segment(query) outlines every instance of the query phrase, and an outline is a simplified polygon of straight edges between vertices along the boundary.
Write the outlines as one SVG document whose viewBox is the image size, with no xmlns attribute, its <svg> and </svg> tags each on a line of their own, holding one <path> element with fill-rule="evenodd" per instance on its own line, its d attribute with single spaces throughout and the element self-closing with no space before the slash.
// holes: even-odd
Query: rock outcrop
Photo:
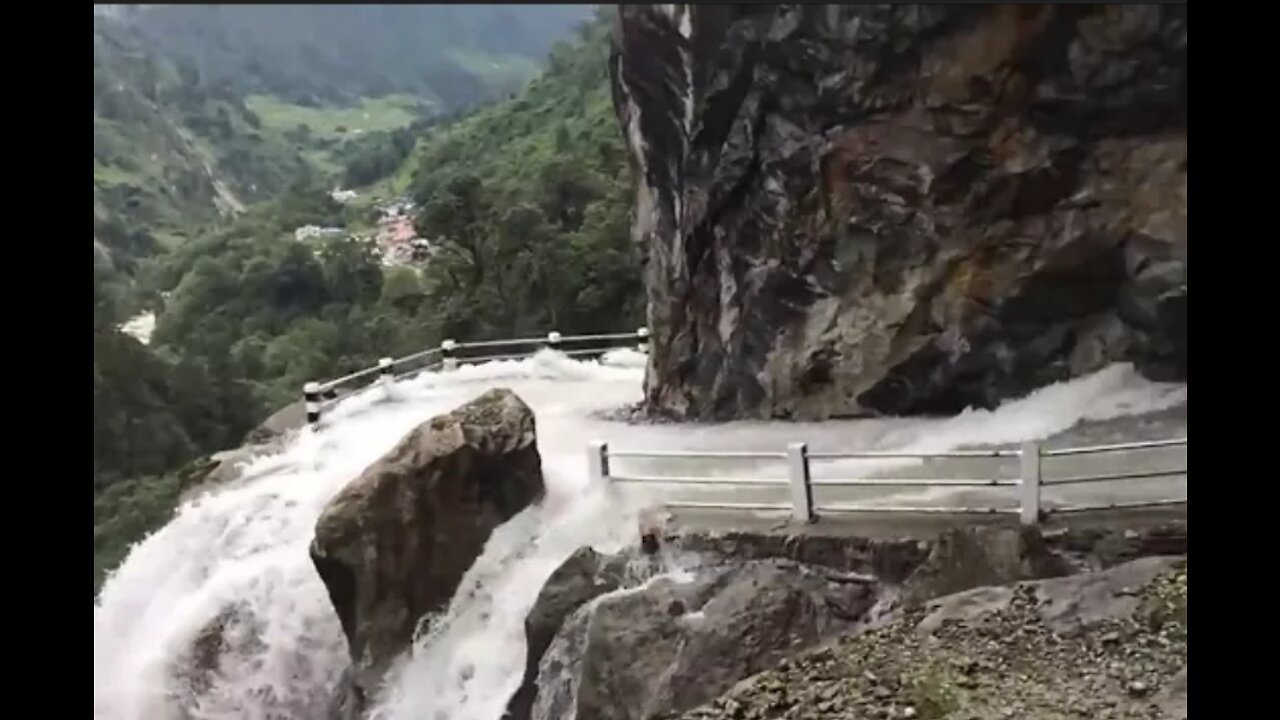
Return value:
<svg viewBox="0 0 1280 720">
<path fill-rule="evenodd" d="M 1161 718 L 1186 720 L 1187 572 L 1185 559 L 1151 556 L 1099 572 L 1005 586 L 975 588 L 895 615 L 874 629 L 799 655 L 743 682 L 714 702 L 679 716 L 684 720 L 763 720 L 859 717 L 922 718 L 958 717 L 991 720 L 1010 718 Z"/>
<path fill-rule="evenodd" d="M 903 585 L 901 601 L 905 605 L 914 605 L 929 599 L 981 586 L 998 585 L 1024 580 L 1043 579 L 1068 575 L 1076 569 L 1068 558 L 1052 550 L 1038 528 L 973 527 L 955 529 L 944 533 L 932 544 L 930 554 Z"/>
<path fill-rule="evenodd" d="M 1010 584 L 1033 580 L 1046 602 L 1035 607 L 1051 632 L 1075 633 L 1073 625 L 1132 611 L 1129 595 L 1116 590 L 1127 582 L 1138 588 L 1177 562 L 1168 555 L 1185 555 L 1187 535 L 1185 522 L 1134 529 L 1063 529 L 1044 534 L 1033 528 L 983 527 L 951 528 L 928 540 L 858 537 L 812 529 L 805 533 L 671 533 L 664 536 L 657 557 L 634 548 L 620 555 L 602 556 L 586 547 L 568 559 L 550 578 L 526 621 L 528 656 L 524 683 L 507 708 L 510 720 L 648 718 L 692 708 L 758 671 L 814 646 L 909 615 L 925 629 L 960 617 L 1007 609 L 1016 594 Z M 1173 688 L 1166 702 L 1171 708 L 1186 699 Z M 808 706 L 800 717 L 835 717 Z"/>
<path fill-rule="evenodd" d="M 537 691 L 537 680 L 540 661 L 567 618 L 590 600 L 623 587 L 626 579 L 625 566 L 585 546 L 575 552 L 549 577 L 525 620 L 526 646 L 526 670 L 520 687 L 508 704 L 505 720 L 528 720 Z"/>
<path fill-rule="evenodd" d="M 418 426 L 335 497 L 318 518 L 310 556 L 328 590 L 349 645 L 356 686 L 364 697 L 377 685 L 389 662 L 408 646 L 422 617 L 445 609 L 465 572 L 479 555 L 492 530 L 541 497 L 544 489 L 533 414 L 510 390 L 492 390 L 467 404 Z"/>
<path fill-rule="evenodd" d="M 1153 379 L 1186 379 L 1187 275 L 1186 7 L 1174 5 L 621 5 L 611 66 L 615 105 L 637 167 L 637 209 L 633 232 L 646 257 L 650 349 L 645 398 L 652 412 L 688 418 L 773 417 L 814 418 L 871 413 L 947 412 L 995 403 L 1039 386 L 1128 360 Z"/>
<path fill-rule="evenodd" d="M 851 627 L 876 600 L 874 583 L 834 581 L 826 574 L 787 560 L 765 560 L 698 568 L 693 577 L 660 576 L 638 587 L 602 595 L 579 609 L 563 627 L 541 663 L 533 718 L 590 718 L 594 720 L 639 720 L 666 711 L 692 708 L 731 687 L 733 683 L 831 635 Z"/>
</svg>

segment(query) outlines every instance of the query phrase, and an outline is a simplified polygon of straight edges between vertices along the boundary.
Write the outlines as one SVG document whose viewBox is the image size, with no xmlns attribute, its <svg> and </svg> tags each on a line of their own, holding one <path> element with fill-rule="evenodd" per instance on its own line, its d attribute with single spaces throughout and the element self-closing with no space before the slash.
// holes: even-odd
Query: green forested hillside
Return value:
<svg viewBox="0 0 1280 720">
<path fill-rule="evenodd" d="M 515 91 L 539 70 L 537 64 L 555 40 L 565 37 L 575 25 L 590 16 L 588 5 L 355 5 L 179 5 L 132 8 L 121 17 L 165 54 L 186 59 L 211 87 L 223 88 L 235 95 L 270 94 L 300 105 L 346 105 L 367 97 L 406 93 L 438 103 L 442 112 Z"/>
<path fill-rule="evenodd" d="M 260 119 L 235 96 L 206 86 L 192 66 L 154 52 L 130 27 L 94 19 L 94 200 L 95 222 L 120 222 L 155 236 L 190 235 L 199 223 L 241 210 L 246 203 L 271 196 L 305 169 L 301 155 L 284 142 L 271 142 L 262 132 Z"/>
<path fill-rule="evenodd" d="M 535 74 L 548 46 L 589 15 L 585 6 L 209 5 L 144 6 L 94 11 L 94 144 L 95 220 L 120 220 L 162 239 L 192 236 L 194 223 L 211 221 L 273 196 L 305 173 L 329 174 L 342 170 L 347 145 L 367 134 L 407 128 L 417 121 L 443 115 L 516 91 Z"/>
<path fill-rule="evenodd" d="M 241 200 L 244 210 L 231 216 L 189 211 L 177 202 L 166 217 L 156 195 L 156 221 L 95 185 L 95 586 L 140 535 L 164 520 L 190 474 L 175 469 L 203 454 L 236 445 L 247 431 L 273 411 L 297 399 L 302 383 L 371 365 L 381 356 L 405 354 L 437 344 L 445 337 L 476 338 L 559 330 L 564 333 L 633 329 L 641 322 L 640 281 L 629 243 L 630 182 L 621 140 L 610 106 L 606 72 L 608 11 L 602 11 L 541 59 L 547 69 L 518 94 L 470 113 L 455 112 L 404 122 L 395 101 L 361 99 L 359 107 L 306 106 L 277 96 L 221 94 L 201 79 L 199 102 L 225 109 L 229 131 L 217 142 L 192 132 L 233 194 L 255 184 L 253 167 L 223 162 L 224 141 L 254 143 L 296 164 L 269 193 Z M 377 210 L 368 198 L 408 191 L 418 201 L 417 229 L 432 245 L 429 258 L 413 267 L 383 267 L 371 244 L 340 239 L 296 241 L 293 230 L 302 225 L 367 227 Z M 160 77 L 125 92 L 121 105 L 157 111 L 147 122 L 165 123 L 176 102 L 147 103 L 149 88 L 192 96 L 192 81 L 166 82 L 167 60 L 154 69 L 131 70 L 133 78 Z M 143 307 L 157 310 L 158 321 L 149 348 L 118 332 L 117 324 Z M 329 197 L 335 184 L 361 187 L 361 201 L 343 207 Z M 95 56 L 95 154 L 99 123 L 99 58 Z M 207 114 L 194 110 L 182 126 L 198 125 Z M 368 131 L 349 132 L 370 111 Z M 146 56 L 123 54 L 129 61 L 144 63 Z M 129 157 L 130 138 L 116 157 Z"/>
<path fill-rule="evenodd" d="M 551 51 L 547 70 L 518 97 L 489 107 L 430 136 L 414 159 L 413 192 L 424 209 L 417 222 L 420 234 L 437 242 L 437 252 L 426 268 L 425 290 L 445 332 L 456 337 L 510 336 L 554 328 L 566 333 L 632 328 L 641 320 L 639 271 L 629 241 L 630 176 L 624 149 L 612 111 L 607 79 L 608 21 L 603 16 L 584 29 L 576 43 L 559 43 Z"/>
<path fill-rule="evenodd" d="M 141 274 L 150 297 L 168 293 L 153 341 L 159 350 L 190 354 L 203 347 L 227 349 L 265 412 L 293 399 L 303 382 L 370 365 L 381 355 L 409 353 L 444 339 L 507 336 L 557 329 L 564 333 L 632 329 L 640 320 L 640 280 L 629 242 L 630 173 L 610 105 L 606 75 L 607 23 L 602 18 L 583 31 L 583 37 L 554 48 L 547 71 L 518 96 L 414 137 L 404 131 L 388 135 L 411 169 L 412 191 L 420 206 L 418 232 L 432 243 L 431 258 L 416 268 L 383 273 L 370 246 L 343 240 L 298 242 L 290 230 L 302 224 L 339 225 L 355 223 L 370 209 L 359 204 L 343 208 L 327 198 L 322 185 L 299 183 L 278 200 L 251 210 L 230 226 L 150 262 Z M 386 149 L 372 136 L 367 147 L 351 149 L 353 165 Z M 389 174 L 399 171 L 390 161 L 380 169 Z"/>
</svg>

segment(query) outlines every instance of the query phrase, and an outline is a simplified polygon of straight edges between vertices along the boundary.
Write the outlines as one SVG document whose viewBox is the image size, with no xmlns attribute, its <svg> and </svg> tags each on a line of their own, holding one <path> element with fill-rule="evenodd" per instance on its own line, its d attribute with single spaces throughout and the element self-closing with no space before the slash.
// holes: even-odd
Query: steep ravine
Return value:
<svg viewBox="0 0 1280 720">
<path fill-rule="evenodd" d="M 1050 382 L 1089 373 L 1113 361 L 1132 361 L 1152 379 L 1186 380 L 1187 273 L 1186 8 L 1178 5 L 629 5 L 620 9 L 611 68 L 615 105 L 638 171 L 634 237 L 645 253 L 651 349 L 646 382 L 646 405 L 656 413 L 688 418 L 821 418 L 846 415 L 953 412 L 969 406 L 987 407 Z"/>
</svg>

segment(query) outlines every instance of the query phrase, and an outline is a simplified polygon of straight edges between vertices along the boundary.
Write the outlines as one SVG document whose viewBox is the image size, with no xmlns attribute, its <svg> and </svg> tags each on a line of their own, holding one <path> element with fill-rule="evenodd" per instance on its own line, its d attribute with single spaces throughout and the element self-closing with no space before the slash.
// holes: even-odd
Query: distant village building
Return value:
<svg viewBox="0 0 1280 720">
<path fill-rule="evenodd" d="M 411 263 L 423 259 L 423 245 L 426 241 L 417 237 L 413 217 L 414 204 L 408 199 L 400 198 L 380 207 L 382 215 L 378 222 L 379 229 L 375 239 L 383 258 L 384 263 L 390 265 Z"/>
<path fill-rule="evenodd" d="M 410 242 L 411 250 L 411 257 L 414 262 L 424 262 L 434 253 L 434 247 L 427 239 L 417 238 Z"/>
<path fill-rule="evenodd" d="M 344 204 L 355 200 L 358 196 L 355 191 L 337 188 L 330 193 L 330 197 L 335 201 Z"/>
<path fill-rule="evenodd" d="M 405 199 L 398 199 L 380 207 L 383 220 L 386 220 L 399 217 L 412 216 L 415 205 L 411 200 Z"/>
<path fill-rule="evenodd" d="M 337 237 L 342 235 L 346 232 L 343 228 L 337 227 L 322 227 L 314 225 L 308 225 L 297 228 L 294 232 L 295 240 L 300 241 L 329 237 Z"/>
</svg>

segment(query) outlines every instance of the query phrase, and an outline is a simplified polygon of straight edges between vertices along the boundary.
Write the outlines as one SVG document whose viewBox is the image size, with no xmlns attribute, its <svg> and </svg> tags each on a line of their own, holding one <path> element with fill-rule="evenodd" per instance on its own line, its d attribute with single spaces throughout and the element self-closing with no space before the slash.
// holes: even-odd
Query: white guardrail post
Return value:
<svg viewBox="0 0 1280 720">
<path fill-rule="evenodd" d="M 649 341 L 648 343 L 649 332 L 647 328 L 642 326 L 636 330 L 636 336 L 638 341 L 637 348 L 638 352 L 647 354 L 649 350 Z"/>
<path fill-rule="evenodd" d="M 308 382 L 304 384 L 304 403 L 306 415 L 306 422 L 313 427 L 319 423 L 320 417 L 320 384 L 317 382 Z"/>
<path fill-rule="evenodd" d="M 393 359 L 389 357 L 384 357 L 379 359 L 379 380 L 386 393 L 390 396 L 392 382 L 393 380 Z"/>
<path fill-rule="evenodd" d="M 589 479 L 592 483 L 603 482 L 609 477 L 608 446 L 607 442 L 601 441 L 591 441 L 588 446 L 588 467 Z"/>
<path fill-rule="evenodd" d="M 1041 518 L 1041 463 L 1042 459 L 1040 443 L 1035 441 L 1022 442 L 1020 453 L 1020 484 L 1019 488 L 1020 502 L 1020 520 L 1023 525 L 1035 525 L 1039 523 Z"/>
<path fill-rule="evenodd" d="M 806 443 L 800 442 L 787 444 L 787 463 L 794 519 L 803 522 L 812 522 L 814 518 L 810 474 Z"/>
<path fill-rule="evenodd" d="M 551 331 L 547 334 L 545 346 L 549 349 L 557 351 L 563 335 L 556 331 Z"/>
<path fill-rule="evenodd" d="M 457 360 L 454 354 L 456 346 L 456 342 L 452 339 L 444 339 L 440 346 L 442 362 L 441 366 L 443 370 L 454 370 L 457 366 Z"/>
</svg>

